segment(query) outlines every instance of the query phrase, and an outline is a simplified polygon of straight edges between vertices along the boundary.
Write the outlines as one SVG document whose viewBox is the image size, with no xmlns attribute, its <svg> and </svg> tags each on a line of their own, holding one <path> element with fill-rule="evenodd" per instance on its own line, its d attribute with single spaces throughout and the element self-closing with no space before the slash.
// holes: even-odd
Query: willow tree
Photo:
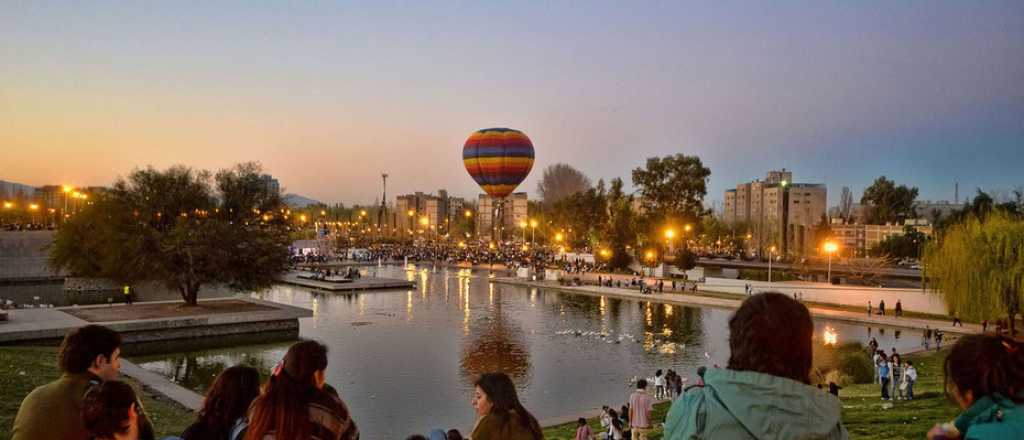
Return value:
<svg viewBox="0 0 1024 440">
<path fill-rule="evenodd" d="M 944 299 L 950 312 L 961 317 L 978 320 L 1008 317 L 1011 331 L 1015 333 L 1015 320 L 1024 298 L 1024 220 L 1016 219 L 1001 212 L 993 212 L 982 219 L 971 217 L 949 228 L 939 239 L 932 242 L 925 249 L 925 269 L 927 277 L 932 281 Z"/>
</svg>

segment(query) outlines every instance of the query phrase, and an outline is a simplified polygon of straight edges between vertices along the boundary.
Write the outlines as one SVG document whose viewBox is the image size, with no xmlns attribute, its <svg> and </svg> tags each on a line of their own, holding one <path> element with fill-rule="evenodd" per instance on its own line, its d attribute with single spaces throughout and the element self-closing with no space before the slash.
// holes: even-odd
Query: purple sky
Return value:
<svg viewBox="0 0 1024 440">
<path fill-rule="evenodd" d="M 136 166 L 182 164 L 214 169 L 249 160 L 259 161 L 291 191 L 326 201 L 371 202 L 379 195 L 379 173 L 389 172 L 389 194 L 445 188 L 466 197 L 477 193 L 460 160 L 462 143 L 473 130 L 497 125 L 522 129 L 538 148 L 534 171 L 521 188 L 533 193 L 542 167 L 566 161 L 595 179 L 627 176 L 649 156 L 681 153 L 699 155 L 712 170 L 709 200 L 721 200 L 724 189 L 761 176 L 770 168 L 792 168 L 798 182 L 825 182 L 833 203 L 844 185 L 857 194 L 880 174 L 921 188 L 922 199 L 952 199 L 954 182 L 960 181 L 961 196 L 978 187 L 1007 190 L 1024 182 L 1024 2 L 723 2 L 686 5 L 681 2 L 541 2 L 510 5 L 486 2 L 269 5 L 248 2 L 80 3 L 18 2 L 0 7 L 0 179 L 29 183 L 106 184 Z"/>
</svg>

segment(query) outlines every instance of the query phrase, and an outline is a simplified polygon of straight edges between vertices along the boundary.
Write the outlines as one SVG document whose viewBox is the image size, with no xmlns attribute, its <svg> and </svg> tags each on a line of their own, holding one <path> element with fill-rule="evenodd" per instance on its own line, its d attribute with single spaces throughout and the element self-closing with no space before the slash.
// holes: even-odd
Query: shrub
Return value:
<svg viewBox="0 0 1024 440">
<path fill-rule="evenodd" d="M 850 377 L 854 383 L 862 384 L 863 383 L 869 383 L 873 380 L 874 372 L 874 367 L 870 359 L 862 352 L 852 352 L 848 353 L 842 353 L 839 357 L 839 372 Z"/>
</svg>

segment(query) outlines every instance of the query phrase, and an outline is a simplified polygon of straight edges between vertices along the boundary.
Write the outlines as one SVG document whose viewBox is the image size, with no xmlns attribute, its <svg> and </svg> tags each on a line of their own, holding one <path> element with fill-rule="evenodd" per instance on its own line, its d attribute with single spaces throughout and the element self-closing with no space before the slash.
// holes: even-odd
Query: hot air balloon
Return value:
<svg viewBox="0 0 1024 440">
<path fill-rule="evenodd" d="M 492 214 L 491 223 L 497 233 L 497 238 L 501 241 L 501 229 L 498 225 L 502 222 L 493 219 L 504 219 L 503 208 L 505 197 L 509 196 L 531 171 L 534 160 L 534 148 L 529 138 L 522 131 L 506 128 L 490 128 L 479 130 L 471 134 L 463 147 L 463 160 L 465 168 L 477 184 L 489 195 L 495 199 L 495 210 Z"/>
<path fill-rule="evenodd" d="M 527 176 L 532 168 L 534 160 L 534 148 L 529 138 L 522 131 L 506 128 L 490 128 L 479 130 L 471 134 L 465 143 L 463 150 L 463 160 L 465 168 L 477 184 L 489 195 L 497 199 L 502 199 L 510 195 Z"/>
</svg>

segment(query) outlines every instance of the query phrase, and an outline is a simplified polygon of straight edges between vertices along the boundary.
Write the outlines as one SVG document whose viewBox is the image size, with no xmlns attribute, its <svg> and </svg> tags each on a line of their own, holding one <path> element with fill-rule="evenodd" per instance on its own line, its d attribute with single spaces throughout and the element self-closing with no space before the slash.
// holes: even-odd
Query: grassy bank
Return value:
<svg viewBox="0 0 1024 440">
<path fill-rule="evenodd" d="M 946 355 L 946 350 L 938 353 L 932 352 L 907 356 L 918 370 L 918 381 L 915 387 L 915 401 L 884 402 L 880 400 L 880 387 L 873 384 L 849 385 L 840 392 L 843 409 L 842 420 L 852 439 L 923 439 L 927 431 L 936 423 L 952 420 L 959 410 L 944 397 L 942 363 Z M 545 438 L 549 440 L 570 440 L 575 438 L 576 422 L 544 428 Z M 667 403 L 655 405 L 654 420 L 663 421 L 669 407 Z M 587 420 L 593 431 L 600 432 L 599 420 L 594 418 Z M 659 426 L 649 438 L 653 440 L 661 439 L 663 432 Z M 618 407 L 620 402 L 609 402 Z M 623 396 L 624 401 L 629 396 Z"/>
<path fill-rule="evenodd" d="M 36 387 L 57 379 L 60 375 L 56 360 L 56 349 L 52 347 L 0 347 L 0 371 L 5 371 L 0 377 L 0 395 L 4 396 L 0 401 L 0 438 L 5 439 L 10 438 L 13 422 L 21 402 L 28 393 Z M 186 409 L 175 403 L 149 392 L 143 390 L 140 394 L 143 398 L 143 404 L 154 425 L 159 438 L 169 435 L 178 435 L 190 424 L 194 421 L 195 415 Z M 126 379 L 138 392 L 143 389 L 139 383 Z"/>
</svg>

